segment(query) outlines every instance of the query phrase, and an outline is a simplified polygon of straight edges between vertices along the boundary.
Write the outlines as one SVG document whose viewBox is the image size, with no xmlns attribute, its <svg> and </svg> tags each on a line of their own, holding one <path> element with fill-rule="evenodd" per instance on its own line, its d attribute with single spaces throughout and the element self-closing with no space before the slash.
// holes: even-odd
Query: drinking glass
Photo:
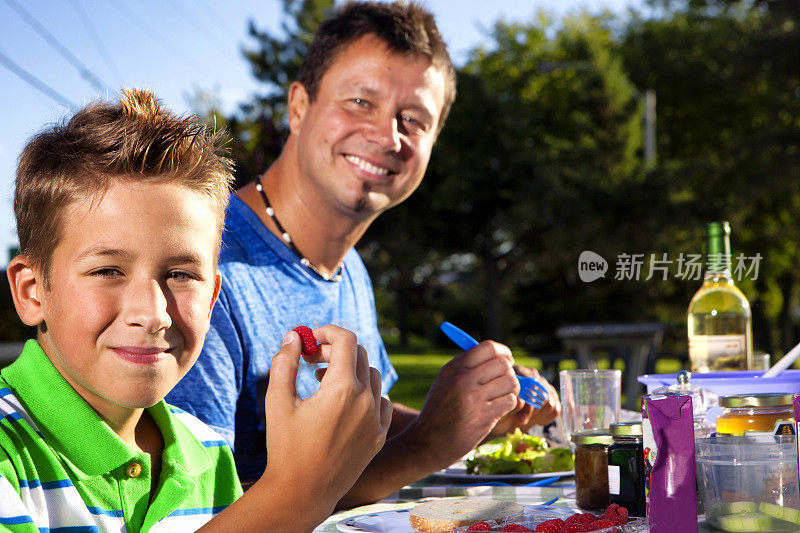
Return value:
<svg viewBox="0 0 800 533">
<path fill-rule="evenodd" d="M 562 426 L 565 439 L 574 451 L 574 446 L 570 438 L 573 432 L 580 430 L 609 428 L 612 423 L 620 422 L 621 370 L 580 369 L 578 370 L 564 370 L 560 372 L 560 386 L 562 409 Z"/>
</svg>

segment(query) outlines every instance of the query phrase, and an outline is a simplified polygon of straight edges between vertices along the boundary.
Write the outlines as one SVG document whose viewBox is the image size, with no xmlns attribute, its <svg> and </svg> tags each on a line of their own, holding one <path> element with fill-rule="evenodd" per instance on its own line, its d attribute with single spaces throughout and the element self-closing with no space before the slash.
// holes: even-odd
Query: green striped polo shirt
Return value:
<svg viewBox="0 0 800 533">
<path fill-rule="evenodd" d="M 148 454 L 131 450 L 67 382 L 51 363 L 36 341 L 27 341 L 20 357 L 0 373 L 0 531 L 24 532 L 143 531 L 195 531 L 242 494 L 230 449 L 218 434 L 194 417 L 161 401 L 147 410 L 161 431 L 164 443 L 161 474 L 155 494 L 151 499 L 150 462 Z"/>
</svg>

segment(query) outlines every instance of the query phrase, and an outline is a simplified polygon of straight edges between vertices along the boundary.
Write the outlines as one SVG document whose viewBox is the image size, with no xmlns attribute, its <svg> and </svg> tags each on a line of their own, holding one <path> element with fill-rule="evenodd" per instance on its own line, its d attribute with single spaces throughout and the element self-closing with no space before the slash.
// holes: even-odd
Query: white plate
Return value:
<svg viewBox="0 0 800 533">
<path fill-rule="evenodd" d="M 562 477 L 574 475 L 574 470 L 569 471 L 547 472 L 528 474 L 468 474 L 463 461 L 459 461 L 450 467 L 436 472 L 434 475 L 451 479 L 468 480 L 474 480 L 475 482 L 488 481 L 533 481 L 557 476 Z"/>
<path fill-rule="evenodd" d="M 383 511 L 356 516 L 339 521 L 336 525 L 338 530 L 347 533 L 360 533 L 364 532 L 381 533 L 414 533 L 409 522 L 410 509 L 404 510 L 391 510 Z"/>
<path fill-rule="evenodd" d="M 336 526 L 339 531 L 347 533 L 414 533 L 409 522 L 410 509 L 403 510 L 388 510 L 365 514 L 345 519 L 338 522 Z M 524 505 L 526 512 L 530 512 L 534 510 L 542 510 L 553 516 L 561 516 L 565 518 L 576 511 L 571 509 L 547 507 L 536 505 L 532 506 Z"/>
</svg>

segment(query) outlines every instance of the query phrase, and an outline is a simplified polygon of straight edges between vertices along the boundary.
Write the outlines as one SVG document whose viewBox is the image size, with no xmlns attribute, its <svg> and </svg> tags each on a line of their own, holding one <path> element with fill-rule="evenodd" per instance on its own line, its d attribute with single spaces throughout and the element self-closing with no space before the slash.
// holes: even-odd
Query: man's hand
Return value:
<svg viewBox="0 0 800 533">
<path fill-rule="evenodd" d="M 439 468 L 448 466 L 459 459 L 484 439 L 504 416 L 518 407 L 519 384 L 514 376 L 513 361 L 509 348 L 493 341 L 484 341 L 474 348 L 454 358 L 443 367 L 432 385 L 419 416 L 404 432 L 404 437 L 419 442 Z"/>
<path fill-rule="evenodd" d="M 355 334 L 335 326 L 329 325 L 313 329 L 314 336 L 321 344 L 316 354 L 305 358 L 309 363 L 329 362 L 328 368 L 318 373 L 321 383 L 319 390 L 307 399 L 301 400 L 297 394 L 295 384 L 302 344 L 296 332 L 289 332 L 280 351 L 273 357 L 266 399 L 266 426 L 268 458 L 264 479 L 275 479 L 304 493 L 303 498 L 322 508 L 323 518 L 331 513 L 335 504 L 351 487 L 366 466 L 384 444 L 391 416 L 391 403 L 381 396 L 381 381 L 379 372 L 369 366 L 366 351 L 357 342 Z"/>
<path fill-rule="evenodd" d="M 516 408 L 504 416 L 495 426 L 487 438 L 490 439 L 499 437 L 514 431 L 518 426 L 522 432 L 526 432 L 535 425 L 546 425 L 553 421 L 561 412 L 561 405 L 557 392 L 545 379 L 541 377 L 536 369 L 515 365 L 514 370 L 517 374 L 534 378 L 548 391 L 548 397 L 541 408 L 537 409 L 518 398 L 518 402 Z"/>
</svg>

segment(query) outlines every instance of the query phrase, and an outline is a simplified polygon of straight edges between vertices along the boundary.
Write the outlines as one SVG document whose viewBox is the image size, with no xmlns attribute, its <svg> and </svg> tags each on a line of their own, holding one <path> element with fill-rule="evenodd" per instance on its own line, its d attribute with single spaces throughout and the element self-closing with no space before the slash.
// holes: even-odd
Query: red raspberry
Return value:
<svg viewBox="0 0 800 533">
<path fill-rule="evenodd" d="M 607 519 L 611 521 L 616 525 L 623 525 L 628 522 L 629 514 L 628 510 L 624 507 L 622 507 L 617 504 L 611 504 L 605 511 L 604 515 L 601 518 Z"/>
<path fill-rule="evenodd" d="M 560 519 L 552 519 L 540 523 L 537 525 L 535 530 L 536 532 L 555 533 L 560 533 L 561 530 L 564 524 L 564 521 Z"/>
<path fill-rule="evenodd" d="M 531 529 L 521 524 L 510 523 L 504 526 L 501 531 L 504 532 L 534 532 Z"/>
<path fill-rule="evenodd" d="M 599 517 L 597 517 L 591 513 L 575 513 L 569 517 L 565 520 L 565 524 L 571 524 L 575 523 L 580 524 L 589 524 L 594 522 Z"/>
<path fill-rule="evenodd" d="M 485 521 L 481 521 L 473 524 L 467 528 L 467 532 L 492 532 L 492 527 L 489 523 Z"/>
<path fill-rule="evenodd" d="M 609 528 L 614 528 L 614 531 L 616 531 L 616 524 L 611 520 L 607 518 L 602 518 L 592 523 L 587 525 L 586 531 L 597 531 Z"/>
<path fill-rule="evenodd" d="M 302 345 L 302 354 L 305 356 L 311 356 L 315 354 L 317 350 L 317 342 L 311 329 L 307 326 L 300 325 L 292 329 L 299 334 Z"/>
<path fill-rule="evenodd" d="M 569 523 L 564 525 L 560 532 L 561 533 L 583 533 L 587 532 L 586 525 L 576 522 L 572 522 L 574 523 Z"/>
</svg>

